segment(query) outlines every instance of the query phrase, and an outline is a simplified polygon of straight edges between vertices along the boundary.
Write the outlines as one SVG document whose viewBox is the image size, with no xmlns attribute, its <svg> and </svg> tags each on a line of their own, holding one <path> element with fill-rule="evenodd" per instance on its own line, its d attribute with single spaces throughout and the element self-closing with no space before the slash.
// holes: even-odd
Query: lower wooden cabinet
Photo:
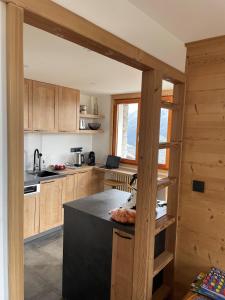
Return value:
<svg viewBox="0 0 225 300">
<path fill-rule="evenodd" d="M 113 235 L 113 240 L 112 261 L 112 265 L 111 288 L 111 300 L 132 300 L 132 284 L 133 276 L 132 278 L 133 270 L 134 248 L 134 236 L 118 230 L 114 228 Z"/>
<path fill-rule="evenodd" d="M 62 210 L 63 188 L 63 179 L 55 179 L 57 180 L 52 180 L 41 182 L 40 201 L 40 232 L 42 232 L 61 225 L 62 223 Z"/>
<path fill-rule="evenodd" d="M 64 192 L 63 203 L 69 202 L 77 199 L 77 190 L 76 192 L 77 186 L 77 174 L 69 174 L 65 177 L 64 182 L 64 188 L 63 186 Z"/>
<path fill-rule="evenodd" d="M 39 203 L 40 199 L 39 198 L 39 194 L 29 195 L 29 194 L 24 196 L 24 238 L 27 238 L 39 233 Z"/>
<path fill-rule="evenodd" d="M 32 196 L 26 195 L 24 198 L 24 238 L 27 238 L 37 234 L 48 230 L 63 224 L 63 203 L 68 202 L 100 192 L 104 190 L 104 173 L 93 170 L 88 170 L 66 175 L 66 177 L 52 180 L 47 180 L 40 183 L 40 194 L 30 195 Z"/>
<path fill-rule="evenodd" d="M 84 197 L 100 192 L 104 191 L 104 173 L 100 172 L 99 172 L 96 170 L 90 170 L 88 171 L 87 171 L 80 173 L 77 174 L 77 182 L 76 195 L 76 199 L 78 199 Z"/>
</svg>

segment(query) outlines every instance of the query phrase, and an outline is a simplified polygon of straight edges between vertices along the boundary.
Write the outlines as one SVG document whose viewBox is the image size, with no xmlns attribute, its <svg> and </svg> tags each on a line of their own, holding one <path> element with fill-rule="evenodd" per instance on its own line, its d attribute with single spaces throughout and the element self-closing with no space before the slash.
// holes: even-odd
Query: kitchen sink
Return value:
<svg viewBox="0 0 225 300">
<path fill-rule="evenodd" d="M 59 174 L 54 172 L 43 170 L 45 171 L 41 171 L 36 173 L 38 177 L 48 177 L 57 175 Z"/>
</svg>

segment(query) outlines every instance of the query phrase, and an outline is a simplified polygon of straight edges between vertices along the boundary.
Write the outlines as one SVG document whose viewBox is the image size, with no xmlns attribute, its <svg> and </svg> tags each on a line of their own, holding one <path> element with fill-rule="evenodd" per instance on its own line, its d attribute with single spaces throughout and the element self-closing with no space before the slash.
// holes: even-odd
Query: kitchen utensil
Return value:
<svg viewBox="0 0 225 300">
<path fill-rule="evenodd" d="M 98 130 L 101 126 L 101 124 L 99 123 L 88 123 L 88 127 L 92 130 Z"/>
</svg>

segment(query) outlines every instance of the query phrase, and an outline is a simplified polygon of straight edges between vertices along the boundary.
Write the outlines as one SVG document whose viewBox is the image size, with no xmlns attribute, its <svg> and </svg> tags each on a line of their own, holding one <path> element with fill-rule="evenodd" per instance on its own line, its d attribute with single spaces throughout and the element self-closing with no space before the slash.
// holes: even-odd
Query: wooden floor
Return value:
<svg viewBox="0 0 225 300">
<path fill-rule="evenodd" d="M 62 299 L 61 295 L 62 283 L 62 264 L 63 242 L 63 236 L 62 231 L 59 231 L 47 236 L 25 244 L 25 300 L 58 300 Z"/>
</svg>

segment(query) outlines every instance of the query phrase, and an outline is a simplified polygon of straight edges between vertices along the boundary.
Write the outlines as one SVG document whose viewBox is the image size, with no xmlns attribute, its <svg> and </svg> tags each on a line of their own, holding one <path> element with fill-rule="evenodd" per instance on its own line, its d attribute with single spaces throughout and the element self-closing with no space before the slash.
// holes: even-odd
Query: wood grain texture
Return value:
<svg viewBox="0 0 225 300">
<path fill-rule="evenodd" d="M 28 130 L 28 131 L 32 130 L 32 81 L 28 79 L 25 79 L 24 82 L 24 130 Z"/>
<path fill-rule="evenodd" d="M 123 40 L 101 28 L 81 17 L 57 4 L 49 0 L 40 1 L 32 0 L 7 0 L 7 2 L 11 2 L 25 9 L 25 22 L 31 25 L 49 32 L 63 38 L 76 43 L 82 46 L 121 62 L 141 70 L 158 69 L 162 71 L 164 77 L 175 81 L 184 82 L 185 78 L 183 73 L 156 58 L 140 49 Z"/>
<path fill-rule="evenodd" d="M 63 179 L 55 179 L 57 180 L 53 180 L 45 181 L 41 182 L 40 201 L 40 232 L 42 232 L 61 225 L 62 223 L 62 212 L 63 190 Z"/>
<path fill-rule="evenodd" d="M 19 8 L 12 4 L 8 4 L 7 7 L 7 111 L 8 151 L 8 231 L 8 240 L 9 280 L 9 300 L 24 300 L 24 281 L 23 226 L 24 206 L 23 183 L 23 171 L 24 165 L 23 161 L 24 157 L 23 149 L 24 145 L 23 132 L 24 123 L 23 114 L 23 89 L 24 85 L 23 66 L 23 9 Z"/>
<path fill-rule="evenodd" d="M 198 272 L 208 270 L 213 265 L 220 268 L 225 269 L 225 243 L 224 245 L 225 237 L 224 231 L 225 221 L 224 195 L 225 185 L 225 157 L 224 153 L 225 145 L 225 91 L 224 78 L 225 70 L 224 66 L 225 54 L 225 37 L 220 38 L 216 38 L 188 45 L 187 54 L 187 64 L 186 68 L 187 76 L 187 85 L 184 130 L 184 140 L 182 160 L 181 192 L 179 212 L 178 235 L 176 267 L 176 275 L 177 299 L 181 299 L 183 292 L 188 289 L 190 283 Z M 197 193 L 192 191 L 192 180 L 201 180 L 205 182 L 205 193 Z"/>
<path fill-rule="evenodd" d="M 41 131 L 56 132 L 58 131 L 58 87 L 54 85 L 37 81 L 33 81 L 33 130 Z"/>
<path fill-rule="evenodd" d="M 58 128 L 59 132 L 74 132 L 79 129 L 79 121 L 80 99 L 80 92 L 77 90 L 69 88 L 63 87 L 59 87 L 58 117 L 59 118 L 58 123 Z"/>
<path fill-rule="evenodd" d="M 147 72 L 143 72 L 142 85 L 142 97 L 141 114 L 140 135 L 139 145 L 140 149 L 139 154 L 139 161 L 138 172 L 139 178 L 138 182 L 137 205 L 137 209 L 135 237 L 134 263 L 133 286 L 133 293 L 132 300 L 148 299 L 152 299 L 152 284 L 154 264 L 154 250 L 155 228 L 155 213 L 157 190 L 158 148 L 160 117 L 160 104 L 162 88 L 162 78 L 160 73 L 156 71 L 149 71 Z"/>
<path fill-rule="evenodd" d="M 35 194 L 37 195 L 30 195 L 32 196 L 26 195 L 24 197 L 24 238 L 27 238 L 39 233 L 39 226 L 40 212 L 39 207 L 40 209 L 40 203 L 39 194 Z"/>
<path fill-rule="evenodd" d="M 111 295 L 110 300 L 132 300 L 132 289 L 133 267 L 134 245 L 134 236 L 114 229 L 113 232 L 113 239 L 112 260 L 112 264 Z"/>
</svg>

